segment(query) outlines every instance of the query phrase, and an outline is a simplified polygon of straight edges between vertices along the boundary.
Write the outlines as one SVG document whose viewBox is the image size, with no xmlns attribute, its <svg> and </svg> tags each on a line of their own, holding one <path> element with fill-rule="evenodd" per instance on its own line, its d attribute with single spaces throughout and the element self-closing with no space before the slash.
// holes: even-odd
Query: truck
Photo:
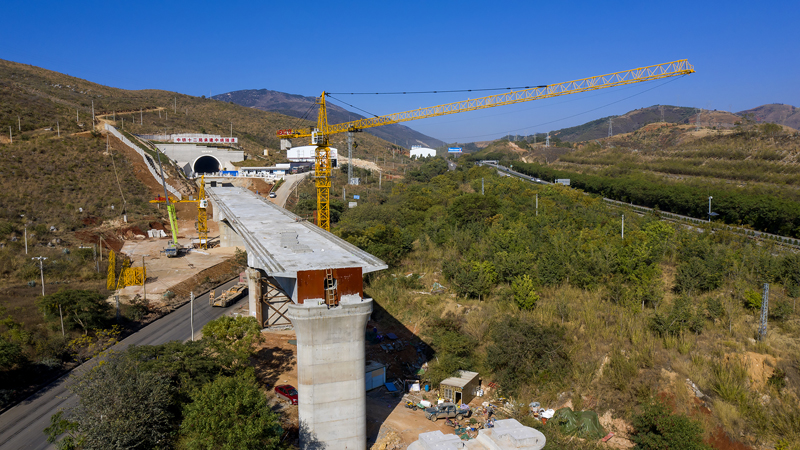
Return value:
<svg viewBox="0 0 800 450">
<path fill-rule="evenodd" d="M 215 297 L 213 290 L 209 294 L 209 302 L 212 307 L 227 307 L 243 297 L 247 292 L 247 284 L 239 283 L 229 289 L 224 291 L 219 297 Z"/>
<path fill-rule="evenodd" d="M 426 409 L 425 414 L 426 418 L 432 421 L 435 421 L 441 418 L 456 418 L 458 421 L 470 415 L 470 409 L 467 407 L 462 408 L 450 402 L 446 402 Z"/>
</svg>

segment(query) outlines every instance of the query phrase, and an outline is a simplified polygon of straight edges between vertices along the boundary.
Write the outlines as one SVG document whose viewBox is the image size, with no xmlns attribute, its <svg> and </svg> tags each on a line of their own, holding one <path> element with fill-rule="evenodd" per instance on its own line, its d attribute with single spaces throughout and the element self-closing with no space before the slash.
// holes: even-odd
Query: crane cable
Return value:
<svg viewBox="0 0 800 450">
<path fill-rule="evenodd" d="M 545 88 L 549 85 L 540 85 L 538 86 L 521 86 L 517 87 L 495 88 L 470 89 L 448 90 L 417 91 L 378 92 L 356 92 L 326 93 L 328 96 L 333 95 L 393 95 L 416 94 L 427 94 L 450 93 L 473 92 L 495 91 L 504 90 L 516 90 L 536 88 Z"/>
<path fill-rule="evenodd" d="M 684 77 L 685 75 L 680 76 L 666 81 L 665 82 L 653 87 L 604 105 L 594 108 L 575 114 L 557 119 L 551 121 L 529 126 L 506 131 L 506 134 L 510 133 L 514 131 L 525 130 L 532 128 L 550 124 L 582 115 L 591 112 L 613 105 L 658 88 Z M 469 136 L 462 136 L 457 139 L 459 140 L 466 138 L 472 138 L 490 136 L 498 133 Z"/>
<path fill-rule="evenodd" d="M 120 182 L 113 155 L 113 151 L 109 145 L 109 154 L 111 158 L 113 167 L 114 169 L 116 179 L 118 186 L 123 202 L 123 215 L 126 211 L 126 200 L 122 190 Z M 108 134 L 107 135 L 107 139 L 109 139 Z"/>
</svg>

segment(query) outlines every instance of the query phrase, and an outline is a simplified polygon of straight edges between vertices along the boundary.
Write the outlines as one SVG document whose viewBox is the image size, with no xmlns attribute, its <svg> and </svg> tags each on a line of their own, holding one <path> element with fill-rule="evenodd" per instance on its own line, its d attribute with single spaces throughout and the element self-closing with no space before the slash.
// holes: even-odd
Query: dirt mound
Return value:
<svg viewBox="0 0 800 450">
<path fill-rule="evenodd" d="M 402 440 L 400 436 L 395 432 L 391 430 L 384 431 L 382 430 L 378 439 L 375 443 L 371 448 L 373 450 L 392 450 L 401 448 Z"/>
<path fill-rule="evenodd" d="M 634 447 L 634 443 L 629 440 L 630 433 L 633 431 L 631 425 L 621 418 L 612 418 L 612 412 L 614 411 L 609 410 L 599 417 L 599 421 L 601 425 L 606 431 L 613 432 L 614 436 L 607 442 L 607 446 L 611 448 L 622 449 L 626 449 Z"/>
<path fill-rule="evenodd" d="M 85 243 L 94 244 L 101 243 L 102 248 L 113 250 L 115 252 L 119 253 L 124 245 L 124 241 L 113 232 L 93 230 L 81 230 L 75 232 L 75 238 Z"/>
<path fill-rule="evenodd" d="M 228 279 L 239 273 L 238 266 L 232 258 L 221 263 L 204 270 L 200 272 L 188 279 L 180 283 L 169 288 L 178 298 L 188 296 L 193 291 L 199 291 L 198 287 L 210 282 L 221 281 Z"/>
<path fill-rule="evenodd" d="M 751 352 L 748 352 L 740 357 L 747 371 L 753 387 L 758 390 L 762 390 L 766 387 L 766 383 L 773 374 L 777 365 L 777 359 L 773 356 Z"/>
<path fill-rule="evenodd" d="M 742 443 L 733 440 L 726 434 L 722 428 L 718 426 L 709 438 L 707 442 L 710 445 L 715 449 L 720 450 L 753 450 L 752 448 Z"/>
</svg>

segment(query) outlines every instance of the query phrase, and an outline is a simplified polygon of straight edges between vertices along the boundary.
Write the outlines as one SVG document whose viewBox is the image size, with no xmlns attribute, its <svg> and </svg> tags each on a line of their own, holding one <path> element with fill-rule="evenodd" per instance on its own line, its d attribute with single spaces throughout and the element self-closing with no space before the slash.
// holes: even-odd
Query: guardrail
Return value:
<svg viewBox="0 0 800 450">
<path fill-rule="evenodd" d="M 135 151 L 142 157 L 146 167 L 147 167 L 151 174 L 157 182 L 163 186 L 165 186 L 168 191 L 180 200 L 182 197 L 181 193 L 176 189 L 167 183 L 162 181 L 160 174 L 157 173 L 152 164 L 152 162 L 148 161 L 149 157 L 140 147 L 133 143 L 123 135 L 114 127 L 106 123 L 105 125 L 105 129 L 125 144 Z"/>
</svg>

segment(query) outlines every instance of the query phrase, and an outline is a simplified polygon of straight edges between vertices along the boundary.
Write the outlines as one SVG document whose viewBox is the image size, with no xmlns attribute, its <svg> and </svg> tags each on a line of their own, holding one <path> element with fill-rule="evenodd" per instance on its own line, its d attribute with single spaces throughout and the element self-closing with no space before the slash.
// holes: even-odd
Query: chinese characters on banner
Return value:
<svg viewBox="0 0 800 450">
<path fill-rule="evenodd" d="M 238 143 L 238 138 L 228 137 L 228 138 L 216 136 L 212 136 L 210 137 L 174 137 L 172 142 L 179 143 L 210 143 L 233 144 Z"/>
</svg>

